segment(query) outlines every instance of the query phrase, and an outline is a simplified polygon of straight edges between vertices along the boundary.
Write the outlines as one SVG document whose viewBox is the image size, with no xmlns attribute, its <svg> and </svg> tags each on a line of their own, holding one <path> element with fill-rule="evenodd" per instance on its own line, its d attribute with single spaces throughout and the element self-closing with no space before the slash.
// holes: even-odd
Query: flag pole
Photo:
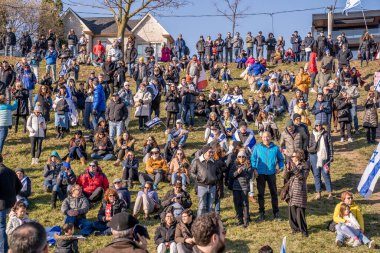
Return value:
<svg viewBox="0 0 380 253">
<path fill-rule="evenodd" d="M 360 3 L 361 8 L 364 21 L 366 30 L 367 33 L 368 31 L 368 29 L 366 20 L 364 12 L 364 10 L 361 4 Z"/>
</svg>

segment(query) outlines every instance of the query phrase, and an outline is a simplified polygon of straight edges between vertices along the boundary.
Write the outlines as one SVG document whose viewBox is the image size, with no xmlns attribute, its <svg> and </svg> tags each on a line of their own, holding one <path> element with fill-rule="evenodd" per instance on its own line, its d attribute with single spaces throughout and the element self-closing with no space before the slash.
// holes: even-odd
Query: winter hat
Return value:
<svg viewBox="0 0 380 253">
<path fill-rule="evenodd" d="M 20 168 L 17 168 L 15 171 L 15 173 L 20 172 L 24 174 L 25 174 L 24 169 Z"/>
<path fill-rule="evenodd" d="M 160 150 L 156 147 L 154 148 L 150 151 L 151 153 L 154 152 L 159 152 Z"/>
<path fill-rule="evenodd" d="M 186 82 L 191 82 L 192 80 L 191 76 L 190 75 L 186 75 Z"/>
<path fill-rule="evenodd" d="M 71 167 L 70 163 L 67 162 L 63 162 L 62 165 L 62 167 L 67 169 L 71 169 Z"/>
<path fill-rule="evenodd" d="M 290 118 L 286 123 L 286 127 L 290 127 L 295 125 L 294 124 L 292 120 Z"/>
<path fill-rule="evenodd" d="M 314 123 L 314 127 L 318 126 L 316 125 L 321 125 L 321 121 L 319 120 L 315 120 Z"/>
<path fill-rule="evenodd" d="M 301 115 L 297 113 L 294 113 L 292 119 L 295 120 L 297 118 L 301 118 Z"/>
<path fill-rule="evenodd" d="M 242 151 L 239 151 L 237 156 L 240 157 L 247 157 L 246 152 L 244 150 L 240 150 Z"/>
<path fill-rule="evenodd" d="M 54 150 L 54 152 L 53 150 L 50 156 L 51 158 L 53 156 L 59 159 L 60 160 L 62 160 L 57 151 Z"/>
<path fill-rule="evenodd" d="M 182 126 L 183 123 L 181 119 L 177 119 L 179 120 L 176 120 L 176 124 L 181 124 Z"/>
<path fill-rule="evenodd" d="M 35 105 L 34 112 L 42 112 L 42 110 L 41 106 L 36 106 Z"/>
</svg>

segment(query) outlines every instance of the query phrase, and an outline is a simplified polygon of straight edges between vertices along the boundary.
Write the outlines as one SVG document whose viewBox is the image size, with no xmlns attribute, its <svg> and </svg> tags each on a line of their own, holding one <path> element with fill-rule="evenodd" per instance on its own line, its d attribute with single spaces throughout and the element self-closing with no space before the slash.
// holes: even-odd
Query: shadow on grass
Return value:
<svg viewBox="0 0 380 253">
<path fill-rule="evenodd" d="M 253 241 L 249 240 L 238 240 L 240 239 L 229 240 L 227 237 L 225 243 L 227 247 L 226 248 L 226 252 L 230 253 L 247 252 L 251 252 L 249 247 L 247 246 Z"/>
</svg>

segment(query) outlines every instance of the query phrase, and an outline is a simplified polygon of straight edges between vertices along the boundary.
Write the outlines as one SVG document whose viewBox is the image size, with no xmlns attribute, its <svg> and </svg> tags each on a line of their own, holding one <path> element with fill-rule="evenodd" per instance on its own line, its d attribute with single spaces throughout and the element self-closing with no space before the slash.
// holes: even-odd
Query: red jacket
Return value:
<svg viewBox="0 0 380 253">
<path fill-rule="evenodd" d="M 308 71 L 311 75 L 311 73 L 315 73 L 315 75 L 318 71 L 317 70 L 317 65 L 316 61 L 317 55 L 315 52 L 312 52 L 310 56 L 310 59 L 308 65 Z"/>
<path fill-rule="evenodd" d="M 93 48 L 93 52 L 96 56 L 100 53 L 101 54 L 105 54 L 106 51 L 104 46 L 101 44 L 96 44 Z"/>
<path fill-rule="evenodd" d="M 91 194 L 96 188 L 101 187 L 105 190 L 109 189 L 109 184 L 108 180 L 106 176 L 102 171 L 100 167 L 93 177 L 91 177 L 89 171 L 89 167 L 88 167 L 85 172 L 80 175 L 77 180 L 77 184 L 81 186 L 84 193 L 89 194 Z"/>
</svg>

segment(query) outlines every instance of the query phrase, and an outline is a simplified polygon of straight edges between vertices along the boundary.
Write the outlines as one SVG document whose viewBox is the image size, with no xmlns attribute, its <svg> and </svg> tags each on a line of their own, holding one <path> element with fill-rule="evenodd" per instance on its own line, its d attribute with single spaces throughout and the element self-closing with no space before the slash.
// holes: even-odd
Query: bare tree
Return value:
<svg viewBox="0 0 380 253">
<path fill-rule="evenodd" d="M 241 8 L 241 3 L 242 5 L 243 0 L 224 0 L 222 1 L 217 2 L 219 3 L 214 3 L 215 6 L 217 11 L 218 12 L 228 19 L 232 24 L 232 35 L 236 34 L 235 33 L 235 29 L 238 24 L 237 22 L 240 17 L 241 19 L 244 12 L 244 8 Z M 219 5 L 222 2 L 227 6 L 222 9 Z"/>
<path fill-rule="evenodd" d="M 150 11 L 157 10 L 164 8 L 178 8 L 187 4 L 187 0 L 104 0 L 103 2 L 106 7 L 111 11 L 113 15 L 118 28 L 117 36 L 121 39 L 121 44 L 124 48 L 124 40 L 125 32 L 129 20 L 137 15 L 146 13 Z"/>
</svg>

